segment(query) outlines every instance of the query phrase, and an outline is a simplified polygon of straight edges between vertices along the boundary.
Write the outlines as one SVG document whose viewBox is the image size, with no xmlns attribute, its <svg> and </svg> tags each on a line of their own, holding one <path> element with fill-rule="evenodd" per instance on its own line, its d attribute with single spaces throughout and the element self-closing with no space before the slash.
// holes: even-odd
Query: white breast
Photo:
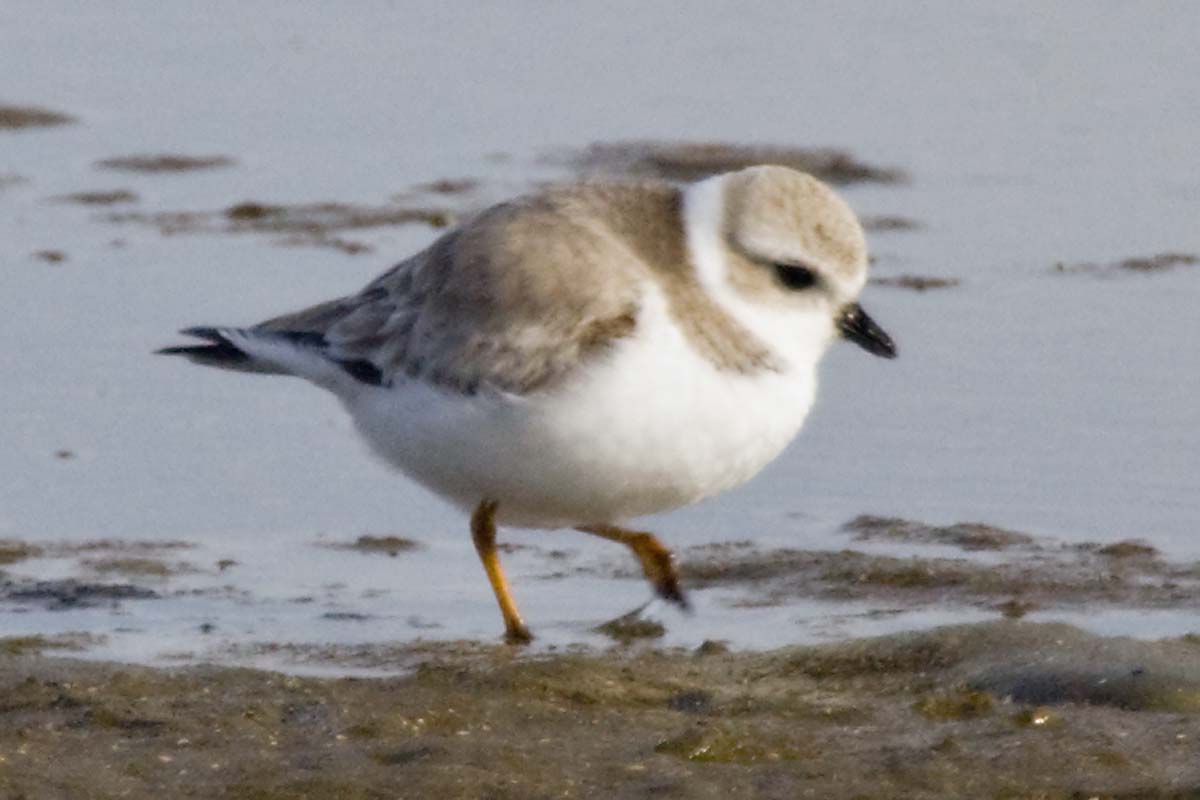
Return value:
<svg viewBox="0 0 1200 800">
<path fill-rule="evenodd" d="M 473 398 L 451 395 L 421 383 L 401 383 L 390 389 L 363 393 L 349 403 L 359 430 L 384 459 L 446 498 L 469 510 L 484 497 L 498 501 L 501 523 L 533 527 L 558 527 L 618 521 L 687 504 L 747 481 L 780 453 L 802 425 L 815 393 L 815 358 L 784 372 L 743 375 L 718 369 L 692 348 L 667 314 L 665 301 L 653 286 L 647 285 L 636 333 L 555 389 L 522 397 L 481 393 Z"/>
</svg>

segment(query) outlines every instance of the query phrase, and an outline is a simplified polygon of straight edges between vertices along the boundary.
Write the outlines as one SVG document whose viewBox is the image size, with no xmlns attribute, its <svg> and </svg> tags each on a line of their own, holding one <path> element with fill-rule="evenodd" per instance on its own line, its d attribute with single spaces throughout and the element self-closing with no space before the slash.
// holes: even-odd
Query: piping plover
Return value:
<svg viewBox="0 0 1200 800">
<path fill-rule="evenodd" d="M 651 534 L 622 528 L 624 520 L 692 503 L 748 481 L 780 453 L 799 430 L 814 400 L 817 363 L 838 335 L 879 356 L 894 357 L 894 343 L 856 302 L 866 280 L 867 256 L 863 231 L 854 213 L 828 186 L 808 175 L 778 166 L 760 166 L 709 178 L 682 188 L 664 183 L 585 184 L 552 188 L 488 208 L 353 294 L 249 327 L 195 327 L 182 331 L 207 343 L 160 350 L 231 370 L 300 376 L 336 394 L 375 453 L 407 475 L 470 513 L 473 539 L 503 614 L 509 641 L 531 638 L 514 605 L 494 547 L 497 524 L 536 528 L 573 528 L 629 546 L 659 595 L 686 606 L 670 551 Z"/>
</svg>

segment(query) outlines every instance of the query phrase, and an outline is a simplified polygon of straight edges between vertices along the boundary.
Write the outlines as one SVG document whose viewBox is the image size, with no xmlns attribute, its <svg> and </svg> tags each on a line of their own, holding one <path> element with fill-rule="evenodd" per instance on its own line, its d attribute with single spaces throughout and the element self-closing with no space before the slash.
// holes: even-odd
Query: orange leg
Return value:
<svg viewBox="0 0 1200 800">
<path fill-rule="evenodd" d="M 506 627 L 505 640 L 513 644 L 522 644 L 531 641 L 533 637 L 524 624 L 512 599 L 509 587 L 498 558 L 495 545 L 496 535 L 495 515 L 498 503 L 488 500 L 482 500 L 471 516 L 471 529 L 474 543 L 502 613 Z"/>
<path fill-rule="evenodd" d="M 686 610 L 689 608 L 689 603 L 682 589 L 672 552 L 650 533 L 633 531 L 610 525 L 590 525 L 577 528 L 577 530 L 623 544 L 630 548 L 638 559 L 646 577 L 660 596 Z"/>
</svg>

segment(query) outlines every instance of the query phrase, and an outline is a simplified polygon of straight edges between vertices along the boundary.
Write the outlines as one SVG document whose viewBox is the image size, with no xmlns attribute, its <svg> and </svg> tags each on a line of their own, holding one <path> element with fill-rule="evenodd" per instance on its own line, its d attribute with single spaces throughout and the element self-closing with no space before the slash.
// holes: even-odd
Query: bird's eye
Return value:
<svg viewBox="0 0 1200 800">
<path fill-rule="evenodd" d="M 778 279 L 782 285 L 791 290 L 801 290 L 809 288 L 815 285 L 817 281 L 815 273 L 807 267 L 790 264 L 776 263 L 774 267 Z"/>
</svg>

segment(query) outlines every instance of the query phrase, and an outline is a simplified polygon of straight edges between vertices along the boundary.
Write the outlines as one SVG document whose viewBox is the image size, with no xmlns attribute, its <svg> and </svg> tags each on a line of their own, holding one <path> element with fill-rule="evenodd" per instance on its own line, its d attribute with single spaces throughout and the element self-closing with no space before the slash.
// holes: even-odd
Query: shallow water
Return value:
<svg viewBox="0 0 1200 800">
<path fill-rule="evenodd" d="M 753 484 L 706 504 L 645 521 L 674 546 L 748 538 L 763 546 L 850 547 L 838 526 L 863 511 L 939 523 L 973 519 L 1071 542 L 1143 538 L 1174 559 L 1199 559 L 1200 316 L 1195 312 L 1200 266 L 1150 274 L 1055 273 L 1054 264 L 1105 263 L 1167 251 L 1200 253 L 1200 163 L 1194 158 L 1200 106 L 1188 101 L 1200 70 L 1200 8 L 1189 5 L 1006 4 L 1003 9 L 937 4 L 888 12 L 875 4 L 805 7 L 773 2 L 701 11 L 690 5 L 444 7 L 435 3 L 363 4 L 333 12 L 321 4 L 233 5 L 205 16 L 145 2 L 54 7 L 14 0 L 0 7 L 2 102 L 51 108 L 79 117 L 78 125 L 0 132 L 0 174 L 28 179 L 0 184 L 3 413 L 0 418 L 0 538 L 39 542 L 104 538 L 188 541 L 196 548 L 173 555 L 205 571 L 162 580 L 159 591 L 206 590 L 104 610 L 3 612 L 4 634 L 85 630 L 109 636 L 98 655 L 136 660 L 216 653 L 238 641 L 359 641 L 495 636 L 499 623 L 459 514 L 370 459 L 332 398 L 296 382 L 230 375 L 148 356 L 187 323 L 245 323 L 354 289 L 437 233 L 422 225 L 355 232 L 375 252 L 352 257 L 330 249 L 278 247 L 270 235 L 163 235 L 153 228 L 102 221 L 110 210 L 48 201 L 67 192 L 131 189 L 142 211 L 217 210 L 242 202 L 381 202 L 439 177 L 480 179 L 480 203 L 568 173 L 542 157 L 597 141 L 652 138 L 835 146 L 912 175 L 907 186 L 852 185 L 843 192 L 860 213 L 908 215 L 923 229 L 871 235 L 877 275 L 919 274 L 962 279 L 960 286 L 920 293 L 872 286 L 863 302 L 900 343 L 901 359 L 887 364 L 842 345 L 826 359 L 819 403 L 798 441 Z M 976 618 L 978 609 L 915 610 L 878 619 L 832 602 L 732 609 L 717 588 L 697 593 L 695 616 L 659 608 L 672 644 L 721 638 L 756 647 Z M 544 557 L 530 550 L 506 557 L 525 616 L 546 645 L 604 641 L 589 629 L 647 599 L 642 584 L 591 574 L 549 579 Z M 150 175 L 96 168 L 94 161 L 145 152 L 232 157 L 234 167 Z M 624 554 L 572 534 L 512 534 L 510 540 L 575 552 L 570 564 L 620 563 Z M 1140 614 L 1076 615 L 1103 632 L 1184 631 L 1192 613 L 1159 610 L 1153 627 Z M 390 559 L 319 546 L 369 533 L 406 535 L 425 547 Z M 6 568 L 14 576 L 86 575 L 77 558 L 28 560 Z M 322 620 L 329 611 L 368 614 L 363 621 Z M 43 249 L 66 254 L 58 264 L 31 258 Z"/>
</svg>

